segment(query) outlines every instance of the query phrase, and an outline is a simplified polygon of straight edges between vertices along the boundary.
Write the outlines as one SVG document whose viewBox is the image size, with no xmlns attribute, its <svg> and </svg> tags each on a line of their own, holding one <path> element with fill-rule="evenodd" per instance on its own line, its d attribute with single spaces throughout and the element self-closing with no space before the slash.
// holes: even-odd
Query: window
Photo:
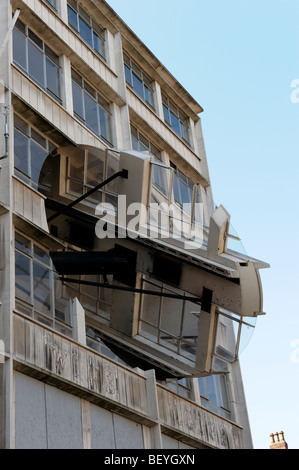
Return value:
<svg viewBox="0 0 299 470">
<path fill-rule="evenodd" d="M 162 164 L 162 159 L 160 150 L 150 141 L 142 134 L 140 133 L 138 129 L 131 125 L 131 129 L 132 149 L 142 152 L 148 152 L 154 156 L 154 162 L 158 163 L 155 165 L 153 165 L 152 184 L 158 189 L 165 195 L 167 190 L 166 185 L 166 174 L 165 169 L 158 164 Z"/>
<path fill-rule="evenodd" d="M 174 168 L 173 185 L 173 194 L 174 200 L 181 208 L 185 207 L 183 208 L 188 211 L 188 206 L 190 209 L 188 215 L 191 215 L 191 207 L 193 195 L 193 191 L 195 184 L 188 177 L 178 170 L 175 165 L 171 164 L 172 168 Z"/>
<path fill-rule="evenodd" d="M 136 66 L 126 54 L 124 54 L 124 58 L 125 76 L 127 83 L 131 86 L 138 96 L 152 107 L 154 107 L 153 94 L 153 89 L 151 80 Z"/>
<path fill-rule="evenodd" d="M 54 98 L 61 103 L 60 78 L 59 56 L 51 49 L 30 29 L 19 20 L 18 20 L 13 31 L 13 60 L 14 64 L 21 68 L 26 74 Z"/>
<path fill-rule="evenodd" d="M 46 4 L 47 3 L 50 4 L 56 11 L 57 9 L 57 0 L 44 0 Z"/>
<path fill-rule="evenodd" d="M 213 375 L 205 377 L 199 378 L 198 381 L 201 398 L 201 405 L 206 408 L 213 412 L 214 412 L 223 417 L 229 419 L 231 418 L 231 413 L 229 409 L 228 389 L 227 378 L 225 375 L 218 374 L 220 375 Z"/>
<path fill-rule="evenodd" d="M 162 92 L 162 99 L 164 118 L 165 120 L 175 133 L 187 143 L 190 145 L 189 125 L 188 121 L 188 117 L 183 114 Z"/>
<path fill-rule="evenodd" d="M 123 361 L 113 352 L 108 347 L 102 340 L 100 336 L 100 333 L 93 327 L 87 324 L 86 325 L 86 342 L 87 346 L 95 350 L 102 355 L 118 363 L 127 366 L 125 367 L 130 367 Z"/>
<path fill-rule="evenodd" d="M 48 155 L 56 146 L 51 142 L 45 138 L 38 132 L 22 119 L 18 115 L 14 115 L 14 157 L 15 175 L 37 190 L 41 168 Z"/>
<path fill-rule="evenodd" d="M 158 158 L 160 161 L 161 159 L 161 153 L 159 149 L 153 144 L 133 126 L 131 126 L 131 130 L 132 144 L 133 149 L 141 152 L 146 151 L 147 151 Z"/>
<path fill-rule="evenodd" d="M 72 73 L 72 81 L 73 103 L 75 116 L 92 131 L 111 145 L 111 116 L 109 110 L 109 105 L 78 73 L 73 70 Z"/>
<path fill-rule="evenodd" d="M 192 301 L 156 295 L 143 294 L 140 309 L 140 321 L 139 334 L 145 338 L 195 362 L 196 357 L 198 334 L 198 329 L 200 306 Z M 142 289 L 168 295 L 185 295 L 183 291 L 173 288 L 161 283 L 143 279 L 142 285 Z"/>
<path fill-rule="evenodd" d="M 105 33 L 103 29 L 91 19 L 91 18 L 78 3 L 74 0 L 68 0 L 68 19 L 69 25 L 77 31 L 79 35 L 96 53 L 100 54 L 101 57 L 105 59 L 106 55 L 105 50 Z"/>
<path fill-rule="evenodd" d="M 184 378 L 180 379 L 172 380 L 162 385 L 164 385 L 169 389 L 173 391 L 179 395 L 185 397 L 189 399 L 192 399 L 191 380 Z"/>
<path fill-rule="evenodd" d="M 87 150 L 82 149 L 72 150 L 70 157 L 69 155 L 66 159 L 66 193 L 77 197 L 87 193 L 91 189 L 95 187 L 119 171 L 119 156 L 113 152 L 97 152 L 91 149 Z M 109 203 L 115 206 L 117 206 L 118 178 L 109 183 L 103 188 L 92 194 L 86 200 L 92 204 L 97 204 L 101 202 Z"/>
<path fill-rule="evenodd" d="M 66 293 L 65 288 L 59 279 L 58 275 L 54 272 L 52 262 L 48 252 L 26 237 L 16 232 L 15 235 L 15 283 L 16 309 L 22 313 L 26 314 L 47 325 L 71 337 L 69 299 Z"/>
<path fill-rule="evenodd" d="M 106 323 L 110 321 L 110 317 L 112 302 L 112 290 L 99 287 L 93 285 L 83 284 L 66 283 L 69 292 L 72 297 L 77 297 L 85 312 L 86 318 L 95 318 L 102 321 L 102 323 Z M 104 279 L 102 275 L 91 275 L 71 276 L 68 277 L 88 282 L 89 281 L 95 283 L 104 283 Z M 112 283 L 112 275 L 107 275 L 108 282 Z"/>
</svg>

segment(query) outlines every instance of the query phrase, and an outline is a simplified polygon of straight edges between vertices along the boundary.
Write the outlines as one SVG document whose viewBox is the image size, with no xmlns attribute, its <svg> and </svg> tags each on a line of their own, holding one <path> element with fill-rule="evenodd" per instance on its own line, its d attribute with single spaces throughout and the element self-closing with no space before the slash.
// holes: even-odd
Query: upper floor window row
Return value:
<svg viewBox="0 0 299 470">
<path fill-rule="evenodd" d="M 50 48 L 27 26 L 18 20 L 13 32 L 13 62 L 18 66 L 32 79 L 49 93 L 53 97 L 61 103 L 60 76 L 59 56 Z"/>
<path fill-rule="evenodd" d="M 75 0 L 68 0 L 68 21 L 71 26 L 78 32 L 80 37 L 96 52 L 99 54 L 106 60 L 105 43 L 105 33 L 104 29 L 99 26 L 84 10 Z"/>
<path fill-rule="evenodd" d="M 125 53 L 124 55 L 124 59 L 125 77 L 127 82 L 133 89 L 137 93 L 139 97 L 151 106 L 154 107 L 153 90 L 152 82 L 131 60 Z"/>
</svg>

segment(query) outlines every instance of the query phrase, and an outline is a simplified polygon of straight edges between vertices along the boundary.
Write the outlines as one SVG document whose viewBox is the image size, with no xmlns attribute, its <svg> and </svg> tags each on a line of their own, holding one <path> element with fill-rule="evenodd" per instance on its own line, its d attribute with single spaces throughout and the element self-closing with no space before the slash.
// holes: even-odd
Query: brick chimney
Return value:
<svg viewBox="0 0 299 470">
<path fill-rule="evenodd" d="M 288 445 L 285 440 L 284 437 L 284 432 L 282 431 L 279 433 L 275 433 L 270 435 L 271 441 L 270 445 L 270 449 L 288 449 Z"/>
</svg>

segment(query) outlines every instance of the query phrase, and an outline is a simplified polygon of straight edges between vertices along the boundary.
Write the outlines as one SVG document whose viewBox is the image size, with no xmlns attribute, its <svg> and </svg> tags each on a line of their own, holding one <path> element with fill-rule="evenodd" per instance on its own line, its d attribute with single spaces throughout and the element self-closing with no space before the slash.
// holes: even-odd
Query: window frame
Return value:
<svg viewBox="0 0 299 470">
<path fill-rule="evenodd" d="M 150 319 L 145 315 L 146 311 L 145 303 L 149 300 L 150 295 L 142 294 L 139 310 L 139 326 L 138 335 L 153 343 L 171 351 L 176 354 L 194 363 L 196 362 L 196 353 L 198 337 L 195 335 L 185 337 L 186 327 L 191 318 L 195 326 L 192 332 L 197 332 L 199 317 L 193 313 L 193 317 L 190 316 L 191 312 L 188 307 L 192 307 L 196 311 L 200 310 L 200 305 L 196 301 L 169 299 L 158 296 L 156 298 L 157 305 L 155 309 L 154 316 Z M 142 276 L 142 284 L 141 288 L 163 293 L 179 294 L 183 296 L 185 292 L 166 283 L 146 276 Z M 174 300 L 176 303 L 176 321 L 174 321 L 175 316 L 170 324 L 167 320 L 168 317 L 167 312 Z"/>
<path fill-rule="evenodd" d="M 67 0 L 67 10 L 68 24 L 91 49 L 106 62 L 107 61 L 106 40 L 106 36 L 105 29 L 103 28 L 91 18 L 76 0 Z M 90 30 L 91 36 L 91 40 L 90 42 L 84 37 L 81 25 L 82 24 L 86 25 Z M 70 19 L 70 10 L 76 17 L 76 25 L 73 24 Z M 96 47 L 95 42 L 95 36 L 97 37 L 99 42 L 101 45 L 101 51 Z"/>
<path fill-rule="evenodd" d="M 203 407 L 227 419 L 232 419 L 232 414 L 230 398 L 229 385 L 227 375 L 223 374 L 216 374 L 205 377 L 201 377 L 197 379 L 200 396 L 200 402 Z"/>
<path fill-rule="evenodd" d="M 164 120 L 177 136 L 183 140 L 191 148 L 191 139 L 190 128 L 189 117 L 179 110 L 175 104 L 167 97 L 165 93 L 162 92 L 162 103 Z"/>
<path fill-rule="evenodd" d="M 13 64 L 19 68 L 32 80 L 56 101 L 60 104 L 62 104 L 62 94 L 61 73 L 61 69 L 59 61 L 59 55 L 54 52 L 30 27 L 18 19 L 13 30 Z M 42 78 L 41 82 L 30 70 L 30 59 L 29 48 L 31 47 L 41 54 L 42 66 L 41 74 Z M 17 33 L 23 37 L 25 50 L 25 55 L 23 58 L 23 63 L 18 62 L 19 57 L 16 57 L 17 37 Z M 51 81 L 49 76 L 48 64 L 52 64 L 56 67 L 57 77 L 56 84 L 58 93 L 49 87 Z"/>
<path fill-rule="evenodd" d="M 155 111 L 154 96 L 153 80 L 150 79 L 131 59 L 125 52 L 123 54 L 124 62 L 125 78 L 126 82 L 139 97 L 149 106 Z M 134 87 L 134 83 L 137 79 L 139 81 L 143 91 L 138 90 L 136 84 Z M 147 96 L 150 96 L 150 100 L 147 99 Z"/>
<path fill-rule="evenodd" d="M 54 12 L 58 12 L 57 0 L 43 0 L 44 3 L 48 5 L 53 9 L 56 11 Z"/>
<path fill-rule="evenodd" d="M 16 311 L 29 316 L 42 323 L 70 337 L 72 336 L 72 317 L 70 309 L 70 299 L 66 292 L 66 288 L 59 279 L 58 275 L 54 268 L 53 263 L 48 251 L 34 240 L 28 237 L 19 231 L 15 231 L 15 235 L 14 239 L 15 243 L 15 295 Z M 36 306 L 36 290 L 34 273 L 35 265 L 48 273 L 49 302 L 50 304 L 49 315 Z M 17 261 L 18 257 L 22 257 L 28 261 L 29 270 L 28 275 L 29 299 L 25 299 L 18 295 L 18 288 Z M 60 313 L 66 316 L 63 320 L 57 313 L 59 307 L 58 300 L 64 298 L 64 304 L 65 311 Z M 57 280 L 60 287 L 66 296 L 56 295 Z M 44 254 L 48 262 L 42 259 L 42 256 L 37 256 L 38 250 Z M 20 246 L 26 247 L 23 250 Z M 22 243 L 21 238 L 26 244 Z"/>
<path fill-rule="evenodd" d="M 23 138 L 27 139 L 26 146 L 26 157 L 28 174 L 22 169 L 21 169 L 16 166 L 16 148 L 14 148 L 14 174 L 33 189 L 38 191 L 38 181 L 36 181 L 32 178 L 33 162 L 33 156 L 32 143 L 38 148 L 45 152 L 45 161 L 47 157 L 57 146 L 54 142 L 45 137 L 28 122 L 24 120 L 16 113 L 14 113 L 14 145 L 16 141 L 16 132 Z M 44 140 L 45 146 L 41 145 Z"/>
<path fill-rule="evenodd" d="M 73 110 L 74 116 L 92 132 L 110 146 L 113 146 L 112 140 L 112 114 L 110 110 L 110 103 L 94 88 L 74 69 L 72 67 L 72 74 L 71 78 L 72 82 Z M 92 105 L 91 100 L 96 106 L 96 122 L 90 123 L 88 122 L 87 113 L 87 99 Z M 80 99 L 80 111 L 76 108 L 78 99 Z M 97 124 L 97 129 L 93 128 L 94 124 Z M 103 129 L 105 126 L 105 134 Z M 104 121 L 104 126 L 102 125 Z"/>
<path fill-rule="evenodd" d="M 82 159 L 82 171 L 80 171 L 79 176 L 73 175 L 71 171 L 72 158 L 74 158 L 74 154 L 69 156 L 67 155 L 64 156 L 64 169 L 63 174 L 65 174 L 65 195 L 70 196 L 79 197 L 87 193 L 88 191 L 109 178 L 113 174 L 117 172 L 119 168 L 119 158 L 115 155 L 113 151 L 104 153 L 104 158 L 102 161 L 103 172 L 100 178 L 97 174 L 98 180 L 93 184 L 88 181 L 88 173 L 90 173 L 90 162 L 89 155 L 94 156 L 90 149 L 81 149 L 81 155 L 76 155 L 75 159 Z M 117 210 L 118 182 L 119 181 L 115 180 L 107 184 L 104 188 L 99 190 L 81 202 L 85 204 L 94 206 L 102 202 L 109 202 L 115 205 L 115 210 Z M 72 184 L 82 187 L 82 191 L 71 188 Z M 100 198 L 96 196 L 100 194 Z"/>
</svg>

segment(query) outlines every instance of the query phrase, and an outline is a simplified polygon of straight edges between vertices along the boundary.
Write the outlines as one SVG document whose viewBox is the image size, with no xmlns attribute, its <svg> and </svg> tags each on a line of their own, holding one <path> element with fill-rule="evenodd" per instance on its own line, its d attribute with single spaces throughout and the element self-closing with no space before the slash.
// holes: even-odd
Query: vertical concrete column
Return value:
<svg viewBox="0 0 299 470">
<path fill-rule="evenodd" d="M 61 85 L 62 89 L 62 101 L 63 105 L 67 112 L 73 115 L 73 101 L 72 88 L 71 67 L 71 63 L 69 59 L 65 56 L 63 54 L 60 58 L 60 65 L 62 73 L 62 81 Z"/>
<path fill-rule="evenodd" d="M 158 449 L 162 449 L 162 444 L 161 427 L 159 421 L 159 410 L 157 394 L 156 382 L 155 371 L 153 370 L 144 371 L 144 375 L 146 379 L 146 389 L 147 393 L 148 409 L 149 417 L 157 422 L 151 429 L 151 440 L 152 438 L 151 448 Z"/>
<path fill-rule="evenodd" d="M 59 14 L 63 22 L 64 21 L 67 25 L 68 21 L 67 6 L 67 0 L 60 0 L 59 10 Z"/>
<path fill-rule="evenodd" d="M 83 442 L 83 448 L 86 449 L 91 449 L 91 427 L 90 408 L 90 404 L 87 400 L 81 399 L 81 406 L 82 422 Z"/>
<path fill-rule="evenodd" d="M 117 92 L 123 99 L 125 103 L 123 106 L 118 107 L 114 106 L 114 117 L 115 140 L 114 144 L 116 148 L 126 150 L 131 149 L 130 119 L 128 105 L 126 104 L 127 100 L 126 95 L 126 83 L 125 79 L 123 55 L 122 42 L 121 34 L 117 32 L 114 36 L 110 35 L 107 36 L 108 40 L 107 40 L 109 52 L 109 65 L 113 69 L 117 76 Z"/>
<path fill-rule="evenodd" d="M 209 169 L 208 168 L 206 152 L 204 140 L 203 135 L 201 119 L 200 120 L 200 117 L 198 121 L 193 123 L 193 136 L 194 148 L 195 152 L 198 156 L 200 159 L 200 171 L 202 175 L 206 180 L 210 181 Z"/>
<path fill-rule="evenodd" d="M 82 306 L 77 298 L 76 298 L 71 301 L 71 311 L 73 323 L 73 336 L 74 340 L 85 346 L 86 344 L 86 340 L 85 317 L 85 312 Z"/>
<path fill-rule="evenodd" d="M 1 368 L 0 381 L 0 400 L 1 404 L 0 431 L 1 447 L 8 449 L 14 448 L 15 436 L 14 386 L 13 379 L 13 362 L 10 356 L 13 350 L 12 340 L 13 336 L 14 281 L 14 254 L 12 241 L 14 237 L 12 219 L 12 178 L 14 162 L 13 147 L 13 119 L 10 88 L 11 84 L 12 42 L 12 34 L 8 34 L 4 49 L 1 51 L 0 60 L 1 103 L 6 108 L 8 132 L 5 129 L 4 110 L 1 106 L 0 123 L 0 141 L 1 157 L 5 146 L 5 138 L 4 133 L 8 133 L 8 151 L 6 157 L 0 161 L 1 168 L 0 173 L 0 249 L 1 253 L 0 266 L 1 275 L 0 290 L 1 305 L 0 310 L 0 338 L 4 344 L 5 352 L 7 356 L 4 363 L 0 364 Z M 8 31 L 12 21 L 13 13 L 10 0 L 1 0 L 0 27 L 0 42 L 1 44 Z"/>
<path fill-rule="evenodd" d="M 162 99 L 161 88 L 159 83 L 158 82 L 154 82 L 153 87 L 154 85 L 154 94 L 155 106 L 156 112 L 160 119 L 162 119 L 164 122 L 164 117 Z"/>
</svg>

